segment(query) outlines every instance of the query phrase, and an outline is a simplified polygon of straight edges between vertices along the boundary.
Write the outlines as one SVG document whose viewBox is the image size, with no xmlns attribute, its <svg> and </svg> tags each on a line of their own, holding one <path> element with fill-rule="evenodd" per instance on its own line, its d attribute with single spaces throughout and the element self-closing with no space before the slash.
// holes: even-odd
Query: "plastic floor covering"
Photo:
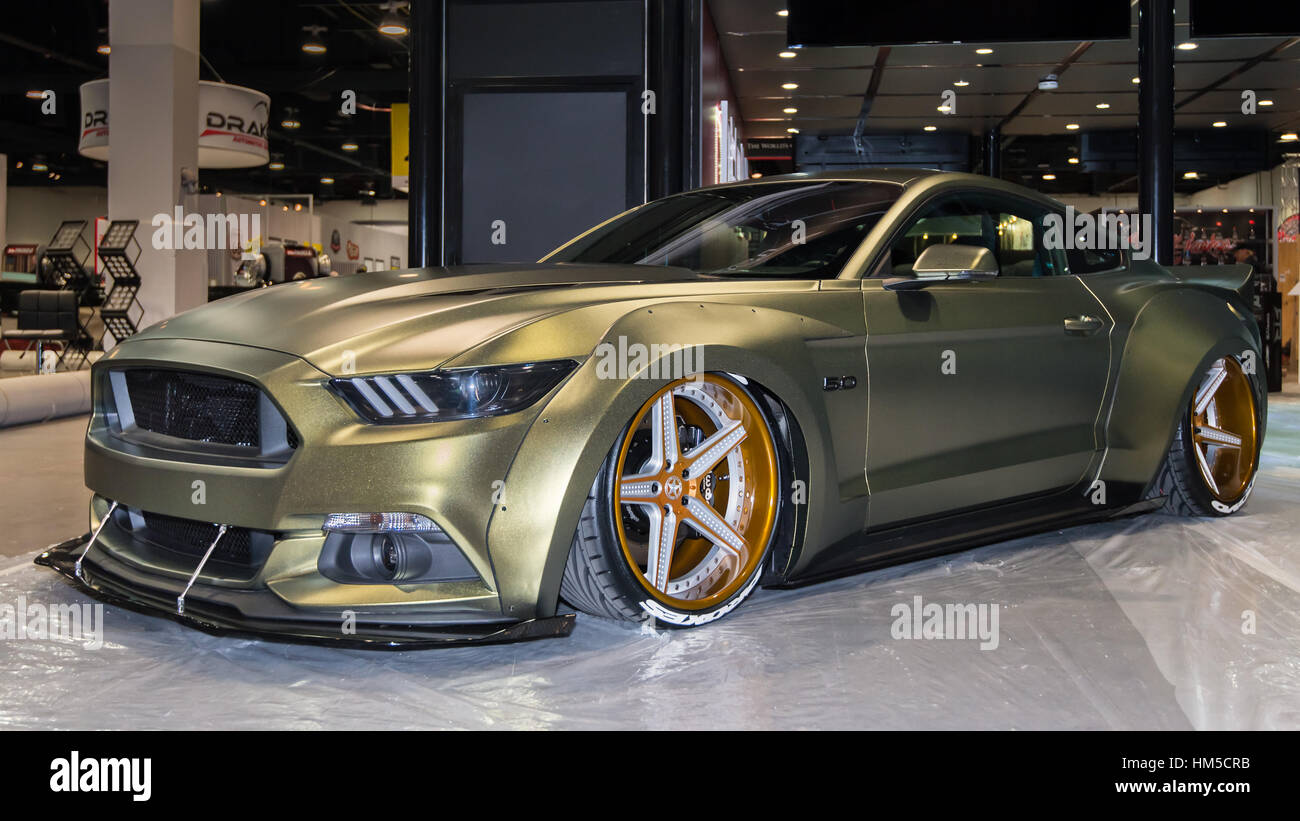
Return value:
<svg viewBox="0 0 1300 821">
<path fill-rule="evenodd" d="M 572 637 L 524 644 L 391 653 L 216 638 L 165 620 L 106 606 L 102 648 L 62 639 L 0 639 L 0 728 L 240 729 L 387 728 L 1003 728 L 1300 728 L 1300 400 L 1273 401 L 1262 469 L 1251 501 L 1241 514 L 1222 520 L 1182 519 L 1159 514 L 1052 532 L 793 591 L 759 591 L 730 617 L 699 630 L 659 631 L 580 616 Z M 997 640 L 897 637 L 919 595 L 922 604 L 998 605 Z M 0 605 L 80 603 L 90 601 L 27 555 L 0 564 Z"/>
</svg>

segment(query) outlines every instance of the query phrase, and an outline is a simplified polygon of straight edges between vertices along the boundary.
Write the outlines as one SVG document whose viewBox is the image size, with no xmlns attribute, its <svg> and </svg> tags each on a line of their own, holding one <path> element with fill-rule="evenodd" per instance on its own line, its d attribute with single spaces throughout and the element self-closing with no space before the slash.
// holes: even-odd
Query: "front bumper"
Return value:
<svg viewBox="0 0 1300 821">
<path fill-rule="evenodd" d="M 147 573 L 111 555 L 96 544 L 83 561 L 81 578 L 76 575 L 76 563 L 90 538 L 90 533 L 52 546 L 37 556 L 34 563 L 54 569 L 78 588 L 107 603 L 162 617 L 214 634 L 368 649 L 418 649 L 452 645 L 501 643 L 568 636 L 574 625 L 573 613 L 511 622 L 449 623 L 431 620 L 423 621 L 416 613 L 384 614 L 343 609 L 314 608 L 309 612 L 294 607 L 265 590 L 210 586 L 194 587 L 185 600 L 184 615 L 178 612 L 176 601 L 186 585 L 183 579 Z"/>
</svg>

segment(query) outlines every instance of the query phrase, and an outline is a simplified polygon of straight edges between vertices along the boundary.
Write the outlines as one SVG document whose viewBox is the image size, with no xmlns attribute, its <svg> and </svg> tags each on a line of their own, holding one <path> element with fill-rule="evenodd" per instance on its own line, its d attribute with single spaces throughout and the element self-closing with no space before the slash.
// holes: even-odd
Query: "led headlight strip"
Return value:
<svg viewBox="0 0 1300 821">
<path fill-rule="evenodd" d="M 544 362 L 406 373 L 333 378 L 329 384 L 361 417 L 373 423 L 390 424 L 440 421 L 498 416 L 524 409 L 545 395 L 577 366 L 573 360 L 556 360 Z"/>
</svg>

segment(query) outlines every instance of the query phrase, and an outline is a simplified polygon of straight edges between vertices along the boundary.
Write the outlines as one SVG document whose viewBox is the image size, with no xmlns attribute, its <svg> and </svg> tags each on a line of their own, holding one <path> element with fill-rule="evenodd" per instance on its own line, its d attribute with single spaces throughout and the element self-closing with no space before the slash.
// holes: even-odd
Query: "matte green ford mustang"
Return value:
<svg viewBox="0 0 1300 821">
<path fill-rule="evenodd" d="M 37 558 L 101 597 L 215 630 L 386 647 L 566 635 L 574 622 L 561 603 L 600 616 L 690 627 L 728 614 L 758 586 L 789 586 L 1071 523 L 1164 507 L 1189 515 L 1227 515 L 1244 505 L 1253 485 L 1265 423 L 1259 332 L 1249 310 L 1250 269 L 1238 265 L 1170 271 L 1120 250 L 1062 248 L 1051 232 L 1064 207 L 1021 187 L 970 175 L 881 170 L 778 178 L 693 191 L 650 203 L 596 226 L 536 264 L 399 271 L 290 283 L 222 300 L 163 322 L 122 343 L 94 367 L 94 410 L 84 454 L 93 534 L 53 547 Z"/>
</svg>

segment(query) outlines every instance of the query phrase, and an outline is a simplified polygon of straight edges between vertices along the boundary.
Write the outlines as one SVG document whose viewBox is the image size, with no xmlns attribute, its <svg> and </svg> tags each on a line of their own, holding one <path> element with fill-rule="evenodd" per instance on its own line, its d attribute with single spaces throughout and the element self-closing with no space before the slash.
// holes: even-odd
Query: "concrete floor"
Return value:
<svg viewBox="0 0 1300 821">
<path fill-rule="evenodd" d="M 1215 520 L 1153 515 L 1056 531 L 792 591 L 759 591 L 726 620 L 691 631 L 661 631 L 581 616 L 571 638 L 493 647 L 381 653 L 213 637 L 165 620 L 104 607 L 102 647 L 76 639 L 0 640 L 0 728 L 348 729 L 353 728 L 849 728 L 1300 729 L 1300 396 L 1273 397 L 1268 436 L 1254 495 L 1239 515 Z M 50 606 L 91 601 L 47 570 L 30 565 L 34 549 L 85 529 L 79 458 L 84 418 L 0 431 L 0 549 L 0 605 L 35 601 Z M 997 647 L 982 650 L 977 641 L 900 639 L 893 610 L 920 597 L 930 603 L 997 605 L 1001 613 Z"/>
</svg>

